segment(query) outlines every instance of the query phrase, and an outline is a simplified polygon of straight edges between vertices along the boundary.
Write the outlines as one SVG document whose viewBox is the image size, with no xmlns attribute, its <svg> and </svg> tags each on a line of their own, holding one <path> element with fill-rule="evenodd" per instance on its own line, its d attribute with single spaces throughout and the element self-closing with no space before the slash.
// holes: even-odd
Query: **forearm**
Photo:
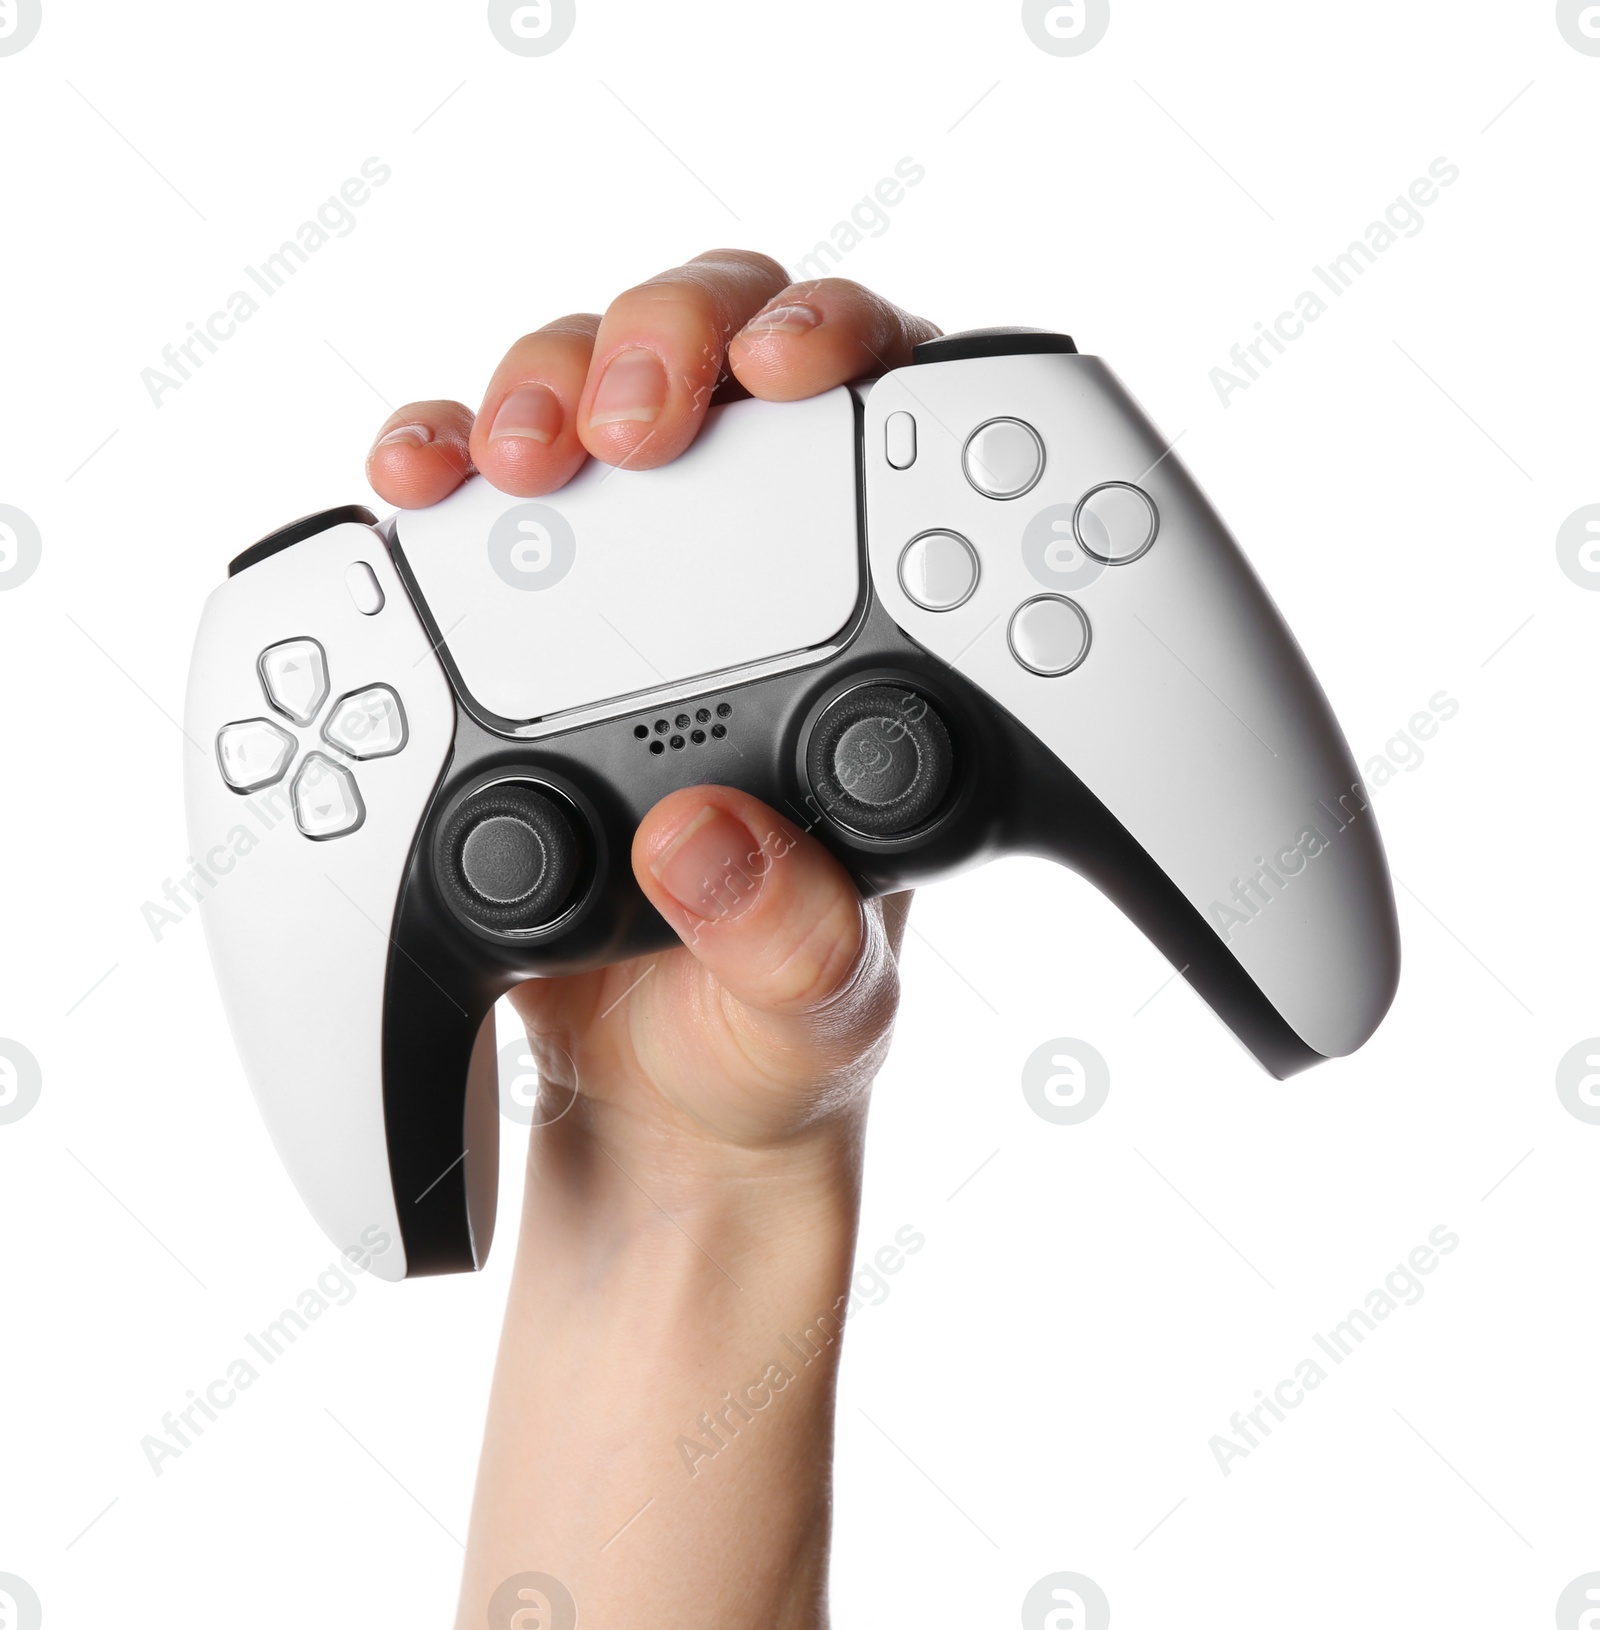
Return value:
<svg viewBox="0 0 1600 1630">
<path fill-rule="evenodd" d="M 492 1395 L 469 1542 L 459 1626 L 480 1630 L 490 1596 L 510 1575 L 536 1571 L 562 1581 L 590 1630 L 628 1630 L 642 1622 L 695 1625 L 696 1630 L 813 1630 L 824 1623 L 834 1394 L 859 1199 L 859 1120 L 854 1116 L 779 1150 L 707 1149 L 695 1139 L 624 1133 L 582 1101 L 567 1119 L 534 1134 L 522 1233 Z"/>
</svg>

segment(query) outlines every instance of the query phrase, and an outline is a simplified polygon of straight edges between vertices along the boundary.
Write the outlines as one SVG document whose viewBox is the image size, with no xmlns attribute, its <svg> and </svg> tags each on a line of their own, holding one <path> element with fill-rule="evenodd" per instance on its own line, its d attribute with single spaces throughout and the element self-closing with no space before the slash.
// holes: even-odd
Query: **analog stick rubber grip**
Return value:
<svg viewBox="0 0 1600 1630">
<path fill-rule="evenodd" d="M 474 923 L 499 933 L 528 932 L 553 922 L 569 903 L 578 875 L 581 849 L 571 820 L 555 800 L 530 784 L 513 782 L 494 784 L 470 796 L 451 816 L 440 835 L 439 868 L 441 883 L 454 908 Z"/>
<path fill-rule="evenodd" d="M 872 685 L 848 692 L 831 704 L 814 729 L 807 751 L 807 772 L 814 792 L 830 817 L 851 830 L 872 837 L 897 837 L 925 826 L 943 804 L 952 779 L 954 754 L 947 727 L 929 702 L 915 691 L 891 685 Z"/>
</svg>

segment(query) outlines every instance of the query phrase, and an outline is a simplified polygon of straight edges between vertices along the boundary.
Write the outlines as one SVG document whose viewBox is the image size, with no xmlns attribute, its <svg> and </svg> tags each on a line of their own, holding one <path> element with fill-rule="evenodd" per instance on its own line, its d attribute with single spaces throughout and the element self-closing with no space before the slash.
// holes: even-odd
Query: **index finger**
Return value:
<svg viewBox="0 0 1600 1630">
<path fill-rule="evenodd" d="M 637 470 L 659 467 L 682 453 L 696 436 L 722 375 L 728 339 L 787 282 L 787 272 L 769 257 L 749 251 L 716 249 L 625 292 L 612 303 L 601 321 L 578 414 L 578 433 L 590 453 L 606 462 Z"/>
<path fill-rule="evenodd" d="M 753 395 L 767 400 L 792 401 L 815 395 L 860 377 L 881 374 L 910 363 L 914 345 L 939 335 L 942 330 L 927 320 L 913 315 L 850 279 L 828 278 L 791 285 L 780 292 L 747 322 L 729 345 L 729 363 L 736 378 Z"/>
</svg>

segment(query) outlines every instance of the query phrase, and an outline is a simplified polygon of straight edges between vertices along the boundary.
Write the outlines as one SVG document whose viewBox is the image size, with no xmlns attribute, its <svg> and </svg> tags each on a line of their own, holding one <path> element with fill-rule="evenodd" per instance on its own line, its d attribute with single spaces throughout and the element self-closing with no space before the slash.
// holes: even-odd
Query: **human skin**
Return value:
<svg viewBox="0 0 1600 1630">
<path fill-rule="evenodd" d="M 541 1069 L 541 1115 L 530 1139 L 526 1196 L 469 1533 L 457 1630 L 571 1630 L 563 1590 L 586 1630 L 681 1624 L 700 1630 L 810 1630 L 825 1625 L 835 1381 L 856 1230 L 867 1094 L 888 1047 L 898 995 L 896 963 L 909 897 L 865 901 L 821 844 L 760 802 L 730 787 L 700 787 L 669 794 L 640 823 L 631 860 L 642 891 L 684 942 L 679 947 L 584 975 L 525 983 L 512 996 Z M 620 295 L 602 315 L 569 315 L 515 342 L 493 374 L 478 413 L 448 400 L 410 404 L 384 423 L 368 459 L 368 480 L 388 503 L 418 508 L 443 499 L 474 468 L 506 493 L 532 498 L 563 486 L 590 457 L 637 470 L 661 466 L 690 446 L 714 400 L 740 389 L 768 400 L 796 400 L 901 364 L 936 328 L 843 279 L 791 285 L 782 267 L 761 254 L 717 249 Z M 529 1581 L 502 1588 L 521 1573 L 559 1581 L 559 1592 Z"/>
</svg>

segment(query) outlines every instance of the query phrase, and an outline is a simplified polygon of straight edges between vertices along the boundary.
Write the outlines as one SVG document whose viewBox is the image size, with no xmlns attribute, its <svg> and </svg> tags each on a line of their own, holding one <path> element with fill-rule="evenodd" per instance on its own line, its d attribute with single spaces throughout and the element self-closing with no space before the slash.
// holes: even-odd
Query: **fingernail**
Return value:
<svg viewBox="0 0 1600 1630">
<path fill-rule="evenodd" d="M 374 446 L 379 447 L 404 444 L 420 446 L 429 443 L 433 438 L 433 432 L 430 426 L 423 424 L 408 424 L 394 428 L 380 437 Z"/>
<path fill-rule="evenodd" d="M 651 864 L 652 873 L 665 890 L 686 910 L 705 920 L 727 920 L 742 914 L 754 900 L 770 861 L 750 831 L 720 808 L 705 805 Z"/>
<path fill-rule="evenodd" d="M 743 331 L 747 334 L 771 332 L 797 334 L 807 332 L 821 324 L 823 317 L 818 309 L 808 304 L 793 302 L 759 314 L 748 323 Z"/>
<path fill-rule="evenodd" d="M 667 400 L 668 382 L 662 362 L 652 351 L 636 348 L 621 352 L 606 366 L 589 413 L 591 427 L 624 422 L 650 423 L 654 421 Z"/>
<path fill-rule="evenodd" d="M 488 439 L 492 442 L 510 438 L 529 440 L 546 445 L 552 442 L 561 429 L 563 418 L 561 405 L 554 393 L 545 386 L 536 384 L 518 387 L 505 398 L 493 420 Z"/>
</svg>

